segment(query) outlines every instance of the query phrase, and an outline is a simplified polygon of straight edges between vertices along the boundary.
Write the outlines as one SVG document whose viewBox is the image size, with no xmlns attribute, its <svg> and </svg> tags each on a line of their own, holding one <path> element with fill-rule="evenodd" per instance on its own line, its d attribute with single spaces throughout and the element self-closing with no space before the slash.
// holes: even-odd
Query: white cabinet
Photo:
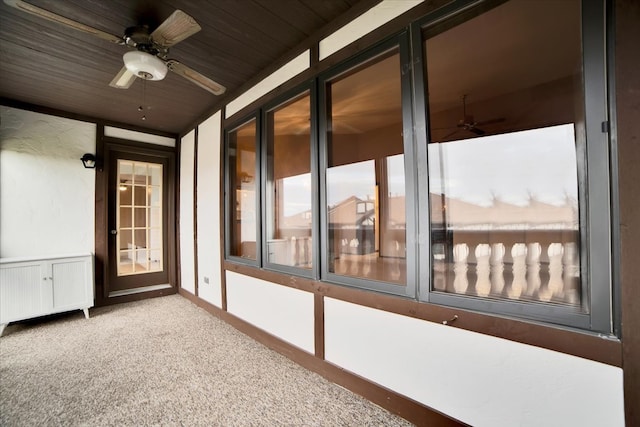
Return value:
<svg viewBox="0 0 640 427">
<path fill-rule="evenodd" d="M 89 254 L 36 258 L 6 258 L 0 260 L 0 336 L 6 325 L 10 322 L 61 312 L 79 309 L 84 311 L 85 317 L 89 317 L 88 309 L 93 306 L 94 293 L 93 268 L 93 256 Z"/>
</svg>

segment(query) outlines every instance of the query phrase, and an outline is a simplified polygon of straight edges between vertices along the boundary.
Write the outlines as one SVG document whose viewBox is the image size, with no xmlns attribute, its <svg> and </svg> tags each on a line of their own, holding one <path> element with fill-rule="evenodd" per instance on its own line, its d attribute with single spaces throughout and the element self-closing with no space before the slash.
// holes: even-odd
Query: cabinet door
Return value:
<svg viewBox="0 0 640 427">
<path fill-rule="evenodd" d="M 4 264 L 0 270 L 0 323 L 6 323 L 27 318 L 38 316 L 43 314 L 43 300 L 47 298 L 43 294 L 46 288 L 45 283 L 48 283 L 48 277 L 40 262 L 28 262 L 26 263 Z"/>
<path fill-rule="evenodd" d="M 66 259 L 56 260 L 51 262 L 52 279 L 52 291 L 53 311 L 55 312 L 83 308 L 87 308 L 93 305 L 91 264 L 90 260 L 79 258 L 70 258 Z"/>
</svg>

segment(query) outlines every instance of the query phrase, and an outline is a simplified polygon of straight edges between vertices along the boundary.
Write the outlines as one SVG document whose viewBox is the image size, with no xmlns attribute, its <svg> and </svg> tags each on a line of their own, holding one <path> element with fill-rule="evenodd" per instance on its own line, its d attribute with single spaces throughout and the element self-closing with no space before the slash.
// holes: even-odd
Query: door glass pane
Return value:
<svg viewBox="0 0 640 427">
<path fill-rule="evenodd" d="M 134 208 L 134 226 L 137 227 L 146 227 L 147 223 L 146 213 L 147 209 L 144 207 L 136 207 L 140 205 L 136 205 Z"/>
<path fill-rule="evenodd" d="M 133 192 L 133 188 L 131 184 L 127 184 L 127 180 L 122 179 L 120 182 L 119 187 L 120 207 L 132 205 L 133 196 L 132 198 Z"/>
<path fill-rule="evenodd" d="M 132 230 L 128 229 L 124 229 L 120 229 L 119 249 L 124 250 L 129 250 L 133 248 L 133 235 Z"/>
<path fill-rule="evenodd" d="M 230 255 L 256 260 L 257 253 L 256 243 L 257 233 L 256 192 L 256 124 L 254 119 L 228 134 L 229 165 L 230 171 L 229 175 L 231 191 L 230 195 L 231 201 L 229 208 L 230 226 Z"/>
<path fill-rule="evenodd" d="M 433 290 L 485 298 L 520 300 L 579 306 L 582 301 L 580 289 L 578 174 L 577 148 L 582 142 L 584 118 L 582 83 L 580 1 L 536 2 L 525 0 L 512 0 L 463 23 L 436 34 L 427 34 L 425 45 L 428 78 L 430 141 L 428 152 L 433 278 Z"/>
<path fill-rule="evenodd" d="M 120 222 L 119 220 L 120 228 L 129 228 L 133 226 L 133 208 L 129 206 L 121 206 L 119 210 Z"/>
<path fill-rule="evenodd" d="M 328 162 L 326 174 L 326 185 L 328 228 L 328 247 L 329 271 L 336 274 L 386 282 L 402 285 L 406 285 L 406 263 L 405 250 L 406 242 L 404 152 L 402 129 L 401 69 L 399 53 L 396 48 L 328 83 L 328 89 L 330 101 L 329 110 L 330 123 L 327 137 Z"/>
<path fill-rule="evenodd" d="M 162 165 L 154 165 L 150 164 L 149 167 L 149 185 L 155 186 L 158 187 L 162 185 Z"/>
<path fill-rule="evenodd" d="M 118 192 L 117 203 L 117 246 L 119 253 L 118 276 L 163 271 L 163 248 L 162 223 L 162 165 L 147 163 L 118 160 L 118 182 L 121 187 Z M 155 181 L 157 185 L 150 184 Z"/>
<path fill-rule="evenodd" d="M 148 211 L 148 217 L 147 219 L 148 223 L 147 223 L 149 227 L 160 227 L 161 225 L 161 209 L 159 208 L 149 208 Z"/>
<path fill-rule="evenodd" d="M 121 184 L 133 185 L 133 180 L 132 176 L 133 170 L 133 163 L 128 161 L 121 160 L 119 166 L 119 179 Z"/>
<path fill-rule="evenodd" d="M 160 207 L 161 197 L 160 187 L 156 186 L 151 186 L 148 191 L 148 206 L 156 207 Z"/>
<path fill-rule="evenodd" d="M 312 215 L 311 161 L 310 152 L 311 138 L 310 125 L 310 96 L 307 94 L 267 114 L 268 128 L 267 163 L 268 184 L 268 209 L 267 244 L 268 262 L 308 269 L 312 268 Z"/>
</svg>

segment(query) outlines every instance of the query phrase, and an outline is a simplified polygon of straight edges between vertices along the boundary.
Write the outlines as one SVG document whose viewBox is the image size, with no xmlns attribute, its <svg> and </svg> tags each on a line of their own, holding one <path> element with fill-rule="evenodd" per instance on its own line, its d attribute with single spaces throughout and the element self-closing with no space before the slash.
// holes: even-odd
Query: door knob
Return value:
<svg viewBox="0 0 640 427">
<path fill-rule="evenodd" d="M 117 234 L 117 230 L 113 229 L 115 230 L 111 230 L 110 232 L 112 235 L 116 235 Z"/>
</svg>

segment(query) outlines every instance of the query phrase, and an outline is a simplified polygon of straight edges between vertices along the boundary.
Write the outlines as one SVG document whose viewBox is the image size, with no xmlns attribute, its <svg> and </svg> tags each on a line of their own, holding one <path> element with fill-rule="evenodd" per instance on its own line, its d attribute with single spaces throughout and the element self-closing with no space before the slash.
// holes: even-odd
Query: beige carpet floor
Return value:
<svg viewBox="0 0 640 427">
<path fill-rule="evenodd" d="M 8 325 L 0 341 L 0 426 L 132 426 L 155 425 L 180 426 L 406 426 L 410 423 L 305 369 L 236 330 L 178 295 L 92 309 L 90 320 L 85 320 L 81 311 L 51 318 Z"/>
</svg>

